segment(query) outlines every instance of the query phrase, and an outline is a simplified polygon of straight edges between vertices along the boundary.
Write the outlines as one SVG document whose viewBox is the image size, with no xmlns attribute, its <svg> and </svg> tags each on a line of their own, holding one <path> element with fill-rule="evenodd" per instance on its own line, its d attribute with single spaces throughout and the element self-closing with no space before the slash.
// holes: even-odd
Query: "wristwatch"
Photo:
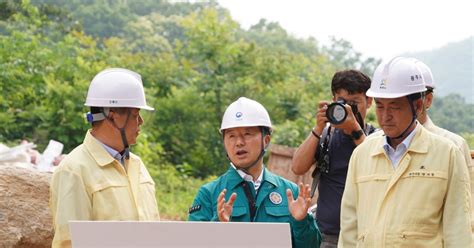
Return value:
<svg viewBox="0 0 474 248">
<path fill-rule="evenodd" d="M 350 135 L 353 140 L 357 140 L 364 134 L 363 130 L 360 130 L 356 131 L 352 131 L 351 135 Z"/>
</svg>

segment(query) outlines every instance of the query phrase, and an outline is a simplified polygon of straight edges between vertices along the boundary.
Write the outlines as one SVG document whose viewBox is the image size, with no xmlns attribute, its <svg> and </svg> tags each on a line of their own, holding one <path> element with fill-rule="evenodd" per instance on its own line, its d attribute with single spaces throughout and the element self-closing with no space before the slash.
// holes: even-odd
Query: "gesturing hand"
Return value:
<svg viewBox="0 0 474 248">
<path fill-rule="evenodd" d="M 286 192 L 288 201 L 288 206 L 290 214 L 292 215 L 294 219 L 298 221 L 302 220 L 306 217 L 308 209 L 310 206 L 311 199 L 310 194 L 310 187 L 308 184 L 304 185 L 304 187 L 302 183 L 299 184 L 299 192 L 298 199 L 294 200 L 292 191 L 288 188 Z"/>
<path fill-rule="evenodd" d="M 230 221 L 230 217 L 232 213 L 233 205 L 237 195 L 238 194 L 234 193 L 232 194 L 227 202 L 225 202 L 225 198 L 226 190 L 225 188 L 219 195 L 217 201 L 217 209 L 219 221 L 224 222 L 228 222 Z"/>
</svg>

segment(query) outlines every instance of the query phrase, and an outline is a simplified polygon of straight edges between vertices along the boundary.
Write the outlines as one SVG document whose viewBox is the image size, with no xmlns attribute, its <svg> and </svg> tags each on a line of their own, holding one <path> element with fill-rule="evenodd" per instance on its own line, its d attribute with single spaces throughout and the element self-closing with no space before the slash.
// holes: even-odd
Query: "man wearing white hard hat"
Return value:
<svg viewBox="0 0 474 248">
<path fill-rule="evenodd" d="M 426 64 L 419 60 L 415 60 L 418 67 L 422 73 L 423 77 L 425 81 L 427 90 L 424 99 L 424 107 L 422 113 L 418 117 L 418 121 L 428 130 L 434 133 L 447 138 L 454 142 L 459 148 L 462 152 L 468 166 L 471 166 L 471 157 L 469 147 L 465 139 L 460 136 L 445 129 L 439 127 L 435 125 L 428 115 L 428 111 L 431 107 L 433 102 L 434 96 L 435 82 L 432 73 L 430 69 Z"/>
<path fill-rule="evenodd" d="M 229 105 L 224 114 L 220 130 L 222 134 L 224 145 L 230 164 L 228 171 L 215 180 L 201 187 L 189 212 L 189 220 L 193 221 L 252 222 L 285 222 L 290 223 L 293 247 L 319 247 L 320 235 L 313 218 L 307 212 L 310 205 L 310 192 L 309 185 L 297 185 L 270 172 L 263 166 L 263 157 L 271 138 L 272 126 L 268 112 L 260 103 L 242 96 L 236 101 Z"/>
<path fill-rule="evenodd" d="M 446 138 L 454 142 L 454 144 L 458 146 L 462 153 L 466 162 L 466 164 L 470 173 L 470 182 L 472 187 L 474 178 L 472 174 L 473 173 L 472 169 L 473 167 L 469 147 L 465 139 L 458 135 L 443 128 L 436 126 L 428 115 L 428 111 L 431 107 L 433 102 L 434 96 L 435 83 L 433 75 L 431 70 L 426 64 L 421 61 L 415 59 L 416 64 L 422 73 L 426 86 L 427 90 L 424 99 L 423 109 L 422 113 L 418 117 L 418 121 L 429 131 Z M 474 219 L 471 219 L 471 227 L 474 228 Z"/>
<path fill-rule="evenodd" d="M 457 147 L 447 139 L 429 132 L 415 120 L 423 110 L 422 96 L 426 90 L 422 74 L 413 59 L 397 57 L 386 63 L 380 64 L 375 71 L 371 85 L 366 95 L 374 97 L 377 120 L 385 135 L 369 136 L 353 153 L 350 161 L 346 184 L 341 206 L 341 229 L 338 247 L 471 247 L 470 208 L 470 188 L 468 171 L 461 153 Z"/>
<path fill-rule="evenodd" d="M 154 183 L 145 166 L 139 157 L 130 152 L 130 145 L 135 145 L 143 120 L 140 114 L 140 109 L 155 110 L 147 105 L 140 75 L 127 69 L 115 68 L 102 71 L 96 75 L 90 84 L 85 105 L 92 109 L 87 115 L 87 120 L 92 123 L 92 128 L 87 132 L 83 143 L 77 147 L 63 159 L 53 175 L 50 188 L 50 206 L 52 213 L 55 232 L 52 247 L 71 247 L 71 240 L 68 223 L 71 220 L 135 220 L 144 221 L 159 220 L 159 214 L 156 201 Z"/>
</svg>

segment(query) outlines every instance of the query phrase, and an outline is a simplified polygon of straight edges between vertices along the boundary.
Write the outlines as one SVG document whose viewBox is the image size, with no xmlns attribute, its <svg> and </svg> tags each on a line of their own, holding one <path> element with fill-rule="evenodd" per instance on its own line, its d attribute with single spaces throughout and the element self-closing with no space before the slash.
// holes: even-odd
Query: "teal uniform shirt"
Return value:
<svg viewBox="0 0 474 248">
<path fill-rule="evenodd" d="M 252 184 L 250 188 L 255 200 L 256 206 L 256 213 L 252 222 L 271 222 L 290 223 L 293 247 L 319 247 L 320 241 L 320 233 L 312 216 L 308 214 L 306 218 L 300 221 L 295 220 L 291 215 L 288 209 L 288 203 L 286 195 L 286 189 L 291 189 L 295 198 L 299 191 L 297 185 L 272 173 L 264 167 L 263 178 L 259 189 L 256 193 Z M 217 200 L 218 196 L 223 189 L 228 189 L 225 196 L 226 202 L 233 192 L 237 193 L 237 197 L 234 203 L 232 214 L 230 221 L 235 222 L 251 222 L 251 218 L 248 201 L 242 185 L 243 179 L 234 168 L 230 167 L 228 171 L 215 180 L 201 187 L 190 210 L 188 219 L 191 221 L 218 221 L 217 208 Z"/>
</svg>

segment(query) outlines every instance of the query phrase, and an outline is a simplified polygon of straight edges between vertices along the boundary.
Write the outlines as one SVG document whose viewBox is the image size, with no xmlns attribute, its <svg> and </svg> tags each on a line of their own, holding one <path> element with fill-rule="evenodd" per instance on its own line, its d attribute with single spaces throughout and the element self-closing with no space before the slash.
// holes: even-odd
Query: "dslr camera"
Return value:
<svg viewBox="0 0 474 248">
<path fill-rule="evenodd" d="M 331 124 L 333 124 L 337 125 L 343 123 L 347 117 L 348 114 L 344 106 L 347 102 L 343 99 L 338 99 L 338 100 L 328 105 L 326 112 L 326 116 Z M 358 110 L 357 105 L 355 104 L 349 104 L 355 116 L 357 116 Z"/>
</svg>

